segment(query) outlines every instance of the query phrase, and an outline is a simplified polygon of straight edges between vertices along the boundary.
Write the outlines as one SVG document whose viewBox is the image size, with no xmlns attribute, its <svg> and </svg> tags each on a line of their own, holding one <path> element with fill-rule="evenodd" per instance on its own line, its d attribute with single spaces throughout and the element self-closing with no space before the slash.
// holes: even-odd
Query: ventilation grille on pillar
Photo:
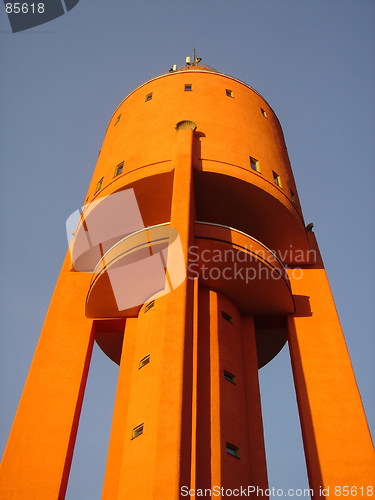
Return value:
<svg viewBox="0 0 375 500">
<path fill-rule="evenodd" d="M 176 125 L 176 130 L 188 129 L 192 130 L 196 130 L 197 126 L 198 125 L 194 122 L 189 120 L 185 120 L 178 122 Z"/>
</svg>

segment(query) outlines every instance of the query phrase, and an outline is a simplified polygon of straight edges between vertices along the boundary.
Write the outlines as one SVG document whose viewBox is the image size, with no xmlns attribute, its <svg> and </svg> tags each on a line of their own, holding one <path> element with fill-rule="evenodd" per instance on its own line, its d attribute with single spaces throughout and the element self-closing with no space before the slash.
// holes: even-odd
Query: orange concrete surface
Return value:
<svg viewBox="0 0 375 500">
<path fill-rule="evenodd" d="M 198 305 L 201 324 L 198 330 L 198 360 L 208 379 L 206 383 L 198 377 L 198 394 L 203 394 L 198 402 L 198 428 L 200 437 L 197 441 L 197 477 L 207 476 L 204 484 L 196 484 L 201 488 L 217 485 L 233 489 L 242 486 L 252 485 L 267 489 L 267 477 L 258 376 L 254 329 L 252 317 L 241 316 L 240 311 L 224 296 L 202 287 L 199 291 L 200 297 Z M 225 452 L 227 442 L 239 447 L 239 457 L 234 457 Z M 224 370 L 235 376 L 234 384 L 224 377 Z M 207 455 L 211 456 L 211 481 L 208 480 L 210 470 L 207 466 Z M 232 317 L 232 324 L 225 320 L 222 315 L 223 311 Z M 204 339 L 209 331 L 208 342 Z M 211 394 L 206 394 L 208 387 Z M 203 427 L 205 420 L 207 424 Z"/>
<path fill-rule="evenodd" d="M 304 269 L 301 279 L 291 279 L 297 306 L 295 316 L 289 318 L 289 344 L 304 441 L 310 485 L 317 493 L 320 487 L 330 488 L 330 498 L 335 498 L 334 487 L 347 485 L 361 487 L 373 486 L 375 479 L 375 455 L 365 415 L 345 342 L 331 293 L 325 269 Z"/>
<path fill-rule="evenodd" d="M 258 374 L 258 366 L 257 351 L 254 322 L 252 316 L 246 316 L 242 318 L 242 348 L 243 360 L 245 388 L 245 396 L 247 408 L 247 417 L 249 440 L 249 468 L 251 476 L 251 484 L 265 490 L 268 488 L 267 468 L 265 451 L 261 404 Z"/>
<path fill-rule="evenodd" d="M 123 354 L 122 354 L 116 394 L 108 452 L 102 495 L 102 500 L 109 500 L 116 499 L 118 496 L 123 450 L 131 435 L 131 431 L 139 422 L 129 429 L 124 426 L 124 416 L 126 415 L 130 393 L 132 374 L 138 368 L 137 361 L 149 354 L 149 349 L 140 352 L 138 360 L 134 357 L 137 329 L 137 319 L 129 318 L 126 322 L 126 333 L 122 346 Z"/>
<path fill-rule="evenodd" d="M 87 377 L 93 342 L 92 322 L 83 316 L 86 291 L 90 276 L 86 274 L 70 273 L 71 263 L 67 256 L 58 280 L 29 372 L 2 461 L 0 472 L 0 497 L 5 500 L 23 500 L 36 499 L 41 500 L 64 499 L 85 385 Z"/>
<path fill-rule="evenodd" d="M 160 76 L 147 82 L 134 91 L 120 104 L 108 126 L 105 138 L 86 198 L 88 202 L 121 189 L 125 186 L 134 188 L 141 209 L 143 218 L 146 226 L 169 221 L 172 200 L 169 172 L 175 168 L 173 163 L 176 139 L 175 125 L 183 120 L 191 120 L 197 124 L 193 153 L 197 220 L 222 223 L 243 231 L 260 240 L 271 249 L 289 248 L 291 244 L 301 248 L 308 248 L 298 196 L 281 128 L 277 118 L 268 104 L 261 96 L 245 84 L 225 75 L 197 68 Z M 260 211 L 272 212 L 272 217 L 249 217 L 249 213 Z M 256 172 L 250 168 L 250 156 L 258 160 L 260 172 Z M 121 175 L 114 176 L 116 165 L 125 162 Z M 280 175 L 281 187 L 277 186 L 273 179 L 273 171 Z M 186 83 L 193 84 L 193 90 L 189 92 L 183 91 Z M 100 192 L 95 193 L 98 181 L 104 178 Z M 233 90 L 233 97 L 228 97 L 225 92 L 228 88 Z M 145 102 L 145 96 L 152 93 L 152 100 Z M 267 117 L 262 116 L 261 109 L 267 110 Z M 291 189 L 296 201 L 292 200 Z"/>
<path fill-rule="evenodd" d="M 178 253 L 168 252 L 164 267 L 171 283 L 170 267 L 185 270 L 188 277 L 168 294 L 148 294 L 144 301 L 119 312 L 109 276 L 129 256 L 134 259 L 132 243 L 114 240 L 106 254 L 103 249 L 94 274 L 79 272 L 67 257 L 61 272 L 10 435 L 1 468 L 0 496 L 6 500 L 63 500 L 65 492 L 94 337 L 104 352 L 120 366 L 102 498 L 108 500 L 179 500 L 181 487 L 196 488 L 255 486 L 267 488 L 267 469 L 257 368 L 272 360 L 284 345 L 288 334 L 308 470 L 311 487 L 370 484 L 373 455 L 368 429 L 345 344 L 321 260 L 312 258 L 309 251 L 317 249 L 312 233 L 307 233 L 281 127 L 269 104 L 253 89 L 239 80 L 206 68 L 192 66 L 154 78 L 137 88 L 121 103 L 110 120 L 85 202 L 102 201 L 105 196 L 133 188 L 147 235 L 152 239 L 150 226 L 162 227 L 150 244 L 140 244 L 142 260 L 154 255 L 168 229 L 178 235 L 182 258 L 178 263 Z M 85 208 L 77 232 L 72 254 L 87 237 L 87 219 L 96 217 L 101 209 L 93 205 Z M 224 272 L 234 272 L 240 265 L 256 274 L 256 280 L 240 276 L 226 279 Z M 214 253 L 232 255 L 232 261 L 214 262 Z M 220 277 L 204 277 L 204 268 L 219 271 Z M 303 268 L 303 280 L 293 273 L 295 264 Z M 153 276 L 146 276 L 145 281 L 155 293 Z M 142 233 L 131 234 L 132 242 L 142 241 Z M 126 209 L 112 215 L 126 221 Z M 134 429 L 144 425 L 138 436 L 133 435 Z M 150 356 L 149 363 L 139 366 L 144 357 Z"/>
</svg>

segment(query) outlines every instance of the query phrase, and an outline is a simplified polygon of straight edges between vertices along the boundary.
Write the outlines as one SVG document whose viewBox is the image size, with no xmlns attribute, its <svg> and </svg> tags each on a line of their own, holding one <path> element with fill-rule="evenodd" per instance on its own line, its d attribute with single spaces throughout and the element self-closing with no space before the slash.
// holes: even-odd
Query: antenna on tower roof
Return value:
<svg viewBox="0 0 375 500">
<path fill-rule="evenodd" d="M 196 50 L 194 46 L 193 49 L 193 65 L 195 65 L 199 64 L 199 62 L 203 59 L 198 57 L 196 55 Z"/>
</svg>

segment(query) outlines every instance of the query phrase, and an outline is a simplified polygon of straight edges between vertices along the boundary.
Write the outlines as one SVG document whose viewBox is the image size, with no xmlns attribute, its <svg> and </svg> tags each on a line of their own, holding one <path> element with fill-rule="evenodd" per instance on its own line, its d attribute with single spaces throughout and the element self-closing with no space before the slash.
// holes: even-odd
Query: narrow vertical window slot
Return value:
<svg viewBox="0 0 375 500">
<path fill-rule="evenodd" d="M 277 186 L 282 187 L 281 180 L 280 176 L 274 171 L 271 173 L 273 174 L 273 178 L 274 182 Z"/>
<path fill-rule="evenodd" d="M 99 191 L 101 188 L 103 183 L 104 177 L 102 177 L 98 182 L 96 188 L 95 193 Z"/>
<path fill-rule="evenodd" d="M 115 171 L 114 176 L 115 177 L 119 175 L 123 172 L 124 162 L 123 160 L 122 162 L 115 167 Z"/>
<path fill-rule="evenodd" d="M 260 169 L 259 161 L 253 157 L 250 156 L 250 165 L 252 169 L 253 170 L 259 173 L 260 173 L 261 170 Z"/>
</svg>

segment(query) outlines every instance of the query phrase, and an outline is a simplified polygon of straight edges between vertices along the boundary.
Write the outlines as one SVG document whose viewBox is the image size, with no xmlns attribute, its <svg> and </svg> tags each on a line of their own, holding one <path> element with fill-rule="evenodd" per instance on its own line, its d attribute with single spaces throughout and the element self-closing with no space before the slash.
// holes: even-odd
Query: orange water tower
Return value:
<svg viewBox="0 0 375 500">
<path fill-rule="evenodd" d="M 147 81 L 126 97 L 111 118 L 84 205 L 70 221 L 73 237 L 54 292 L 1 464 L 0 496 L 4 500 L 62 500 L 65 495 L 92 349 L 94 341 L 120 367 L 102 499 L 107 500 L 175 500 L 185 497 L 196 498 L 198 489 L 247 489 L 251 497 L 269 497 L 258 376 L 258 368 L 273 360 L 287 340 L 289 344 L 309 480 L 314 497 L 336 498 L 344 486 L 352 488 L 349 496 L 371 497 L 375 466 L 373 447 L 347 349 L 312 227 L 305 224 L 282 131 L 274 112 L 261 95 L 245 83 L 187 58 L 186 65 Z"/>
</svg>

